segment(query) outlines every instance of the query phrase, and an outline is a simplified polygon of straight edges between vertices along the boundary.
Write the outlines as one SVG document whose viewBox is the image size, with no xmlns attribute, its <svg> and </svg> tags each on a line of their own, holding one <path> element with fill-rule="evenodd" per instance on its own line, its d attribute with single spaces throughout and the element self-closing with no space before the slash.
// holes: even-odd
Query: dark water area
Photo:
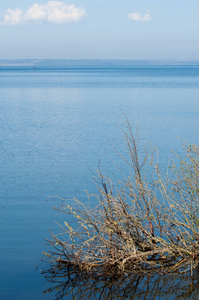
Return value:
<svg viewBox="0 0 199 300">
<path fill-rule="evenodd" d="M 118 171 L 109 157 L 118 165 L 123 172 L 127 172 L 126 167 L 110 145 L 111 144 L 123 151 L 123 139 L 119 127 L 124 121 L 121 109 L 140 131 L 140 151 L 150 142 L 158 147 L 160 163 L 163 169 L 167 169 L 172 148 L 182 155 L 181 141 L 177 138 L 198 144 L 199 128 L 199 65 L 193 62 L 176 64 L 168 63 L 103 62 L 96 61 L 88 62 L 77 62 L 53 63 L 35 63 L 27 66 L 21 65 L 9 65 L 0 61 L 0 158 L 1 162 L 0 175 L 0 264 L 1 268 L 0 299 L 54 299 L 56 293 L 42 293 L 50 287 L 38 270 L 44 268 L 41 261 L 42 251 L 49 251 L 44 239 L 50 237 L 50 229 L 56 234 L 60 229 L 56 222 L 62 223 L 66 217 L 51 208 L 60 204 L 59 198 L 47 198 L 52 195 L 67 198 L 78 197 L 81 201 L 86 201 L 85 189 L 90 193 L 97 192 L 92 171 L 97 169 L 100 161 L 101 167 L 108 175 L 119 177 Z M 164 295 L 161 299 L 176 299 L 168 298 Z"/>
<path fill-rule="evenodd" d="M 141 299 L 183 299 L 181 300 L 190 299 L 198 300 L 199 286 L 198 274 L 191 276 L 190 274 L 184 275 L 166 275 L 162 276 L 152 275 L 144 275 L 140 276 L 136 274 L 127 275 L 115 278 L 114 277 L 104 278 L 99 277 L 95 278 L 76 276 L 74 278 L 68 277 L 62 278 L 64 277 L 55 277 L 51 282 L 51 288 L 44 291 L 47 295 L 54 294 L 54 299 L 88 299 L 92 300 L 99 299 Z"/>
</svg>

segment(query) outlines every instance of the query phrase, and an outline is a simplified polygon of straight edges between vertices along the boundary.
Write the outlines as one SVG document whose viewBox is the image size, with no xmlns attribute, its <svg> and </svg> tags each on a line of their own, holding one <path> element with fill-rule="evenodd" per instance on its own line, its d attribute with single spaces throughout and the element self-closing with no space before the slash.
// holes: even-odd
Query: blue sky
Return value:
<svg viewBox="0 0 199 300">
<path fill-rule="evenodd" d="M 161 0 L 90 0 L 54 1 L 40 0 L 8 0 L 0 3 L 0 59 L 25 59 L 29 58 L 38 59 L 126 59 L 137 59 L 168 60 L 172 59 L 187 60 L 199 60 L 199 0 L 169 0 L 165 1 Z"/>
</svg>

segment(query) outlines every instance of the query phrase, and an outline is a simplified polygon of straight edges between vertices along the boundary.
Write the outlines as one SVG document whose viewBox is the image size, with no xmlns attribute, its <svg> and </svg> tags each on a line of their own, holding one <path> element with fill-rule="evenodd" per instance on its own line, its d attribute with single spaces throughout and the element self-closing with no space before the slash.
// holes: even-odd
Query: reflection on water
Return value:
<svg viewBox="0 0 199 300">
<path fill-rule="evenodd" d="M 199 291 L 199 278 L 197 272 L 191 276 L 190 274 L 164 275 L 152 275 L 148 274 L 140 276 L 139 274 L 128 274 L 124 276 L 114 276 L 110 277 L 94 276 L 88 276 L 78 273 L 71 275 L 70 271 L 67 267 L 65 270 L 61 269 L 60 270 L 59 274 L 54 274 L 52 269 L 45 270 L 43 274 L 51 286 L 49 289 L 44 291 L 44 293 L 53 293 L 55 299 L 108 299 L 150 299 L 198 299 Z"/>
</svg>

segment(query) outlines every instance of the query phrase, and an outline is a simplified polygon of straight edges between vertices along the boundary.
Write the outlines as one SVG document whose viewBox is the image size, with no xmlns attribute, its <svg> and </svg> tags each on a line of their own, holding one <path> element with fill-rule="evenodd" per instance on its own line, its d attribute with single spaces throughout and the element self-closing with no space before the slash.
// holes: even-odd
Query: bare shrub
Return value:
<svg viewBox="0 0 199 300">
<path fill-rule="evenodd" d="M 47 242 L 53 247 L 48 253 L 44 253 L 45 259 L 48 263 L 49 269 L 42 271 L 46 276 L 49 270 L 52 278 L 68 270 L 67 277 L 79 273 L 89 275 L 99 274 L 105 277 L 126 275 L 133 272 L 138 275 L 156 273 L 167 274 L 179 272 L 192 272 L 198 268 L 199 248 L 199 220 L 198 216 L 199 206 L 199 185 L 198 181 L 199 175 L 199 148 L 195 145 L 184 145 L 185 159 L 176 156 L 176 163 L 172 161 L 168 177 L 162 175 L 155 159 L 157 153 L 148 154 L 140 164 L 139 159 L 136 134 L 134 134 L 128 120 L 126 120 L 127 130 L 123 130 L 130 160 L 123 159 L 129 164 L 131 169 L 130 176 L 116 186 L 99 171 L 98 178 L 100 182 L 99 193 L 97 197 L 98 205 L 92 210 L 74 198 L 74 205 L 69 205 L 67 200 L 63 200 L 60 210 L 74 217 L 78 226 L 74 227 L 66 221 L 59 235 L 52 235 L 52 240 Z"/>
</svg>

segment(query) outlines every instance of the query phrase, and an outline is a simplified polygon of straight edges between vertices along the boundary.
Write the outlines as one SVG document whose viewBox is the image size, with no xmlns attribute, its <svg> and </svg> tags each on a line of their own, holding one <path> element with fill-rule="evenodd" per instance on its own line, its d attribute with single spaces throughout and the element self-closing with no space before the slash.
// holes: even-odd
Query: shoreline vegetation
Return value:
<svg viewBox="0 0 199 300">
<path fill-rule="evenodd" d="M 100 194 L 96 196 L 98 204 L 95 208 L 89 208 L 75 198 L 71 206 L 67 200 L 63 200 L 61 206 L 57 209 L 74 217 L 75 221 L 70 224 L 66 221 L 58 235 L 52 235 L 52 239 L 47 241 L 51 248 L 49 252 L 44 252 L 45 269 L 41 272 L 48 281 L 53 281 L 57 278 L 72 281 L 78 278 L 102 278 L 106 281 L 112 278 L 121 280 L 127 276 L 139 278 L 143 276 L 166 275 L 172 276 L 176 275 L 183 276 L 187 274 L 190 278 L 199 272 L 199 147 L 193 144 L 183 144 L 184 158 L 175 155 L 175 159 L 171 161 L 167 174 L 164 177 L 158 165 L 158 154 L 155 150 L 146 152 L 145 158 L 141 160 L 138 149 L 139 141 L 139 133 L 133 131 L 132 127 L 126 117 L 125 129 L 122 129 L 128 152 L 129 160 L 123 157 L 124 161 L 131 170 L 129 176 L 115 185 L 99 171 L 97 177 Z"/>
</svg>

